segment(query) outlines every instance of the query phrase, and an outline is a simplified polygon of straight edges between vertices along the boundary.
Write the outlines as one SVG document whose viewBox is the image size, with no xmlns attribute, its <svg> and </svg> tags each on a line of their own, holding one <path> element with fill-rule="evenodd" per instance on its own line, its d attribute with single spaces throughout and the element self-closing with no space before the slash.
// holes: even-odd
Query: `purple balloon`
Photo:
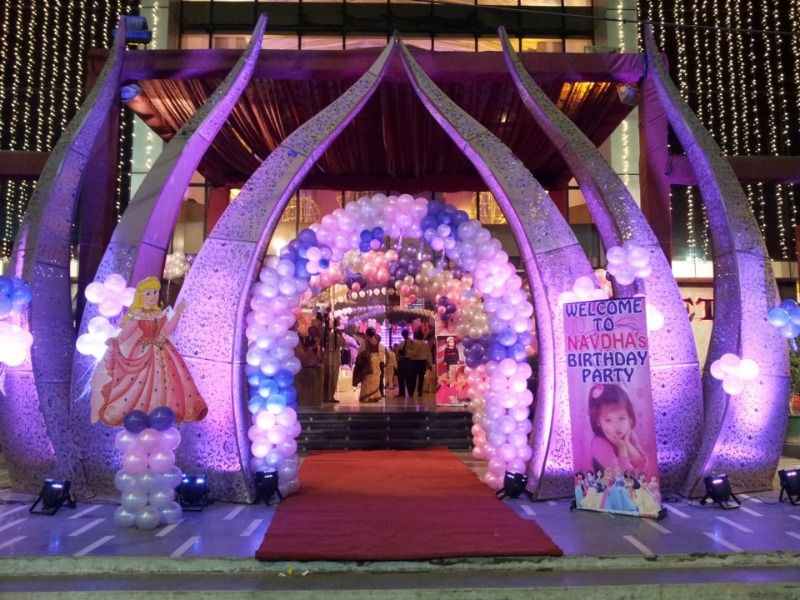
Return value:
<svg viewBox="0 0 800 600">
<path fill-rule="evenodd" d="M 173 410 L 165 406 L 154 409 L 149 416 L 149 423 L 152 428 L 159 431 L 164 431 L 170 428 L 174 424 L 176 416 Z"/>
<path fill-rule="evenodd" d="M 126 415 L 123 421 L 123 424 L 126 430 L 132 433 L 138 433 L 149 427 L 149 423 L 148 416 L 143 411 L 135 410 Z"/>
</svg>

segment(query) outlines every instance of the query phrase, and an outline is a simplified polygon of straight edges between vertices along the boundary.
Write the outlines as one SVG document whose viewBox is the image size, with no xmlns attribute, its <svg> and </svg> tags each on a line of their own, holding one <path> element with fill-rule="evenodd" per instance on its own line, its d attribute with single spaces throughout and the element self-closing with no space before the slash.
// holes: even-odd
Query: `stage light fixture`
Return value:
<svg viewBox="0 0 800 600">
<path fill-rule="evenodd" d="M 188 475 L 184 474 L 181 482 L 176 490 L 176 499 L 183 509 L 187 511 L 201 511 L 209 504 L 208 491 L 208 478 L 204 475 Z"/>
<path fill-rule="evenodd" d="M 779 501 L 784 502 L 784 493 L 792 505 L 800 504 L 800 467 L 788 470 L 783 469 L 778 472 L 781 489 Z"/>
<path fill-rule="evenodd" d="M 526 474 L 506 472 L 504 477 L 503 488 L 496 492 L 496 498 L 501 499 L 508 497 L 515 499 L 524 493 L 530 500 L 534 500 L 532 494 L 526 490 L 528 479 Z"/>
<path fill-rule="evenodd" d="M 45 480 L 39 495 L 34 504 L 30 507 L 29 512 L 33 514 L 42 514 L 51 516 L 55 514 L 64 503 L 70 508 L 75 508 L 76 504 L 70 493 L 71 483 L 69 480 L 58 480 L 49 478 Z M 38 511 L 36 508 L 41 502 L 41 507 Z"/>
<path fill-rule="evenodd" d="M 122 17 L 126 26 L 126 44 L 139 44 L 148 45 L 152 40 L 152 33 L 149 29 L 147 21 L 145 17 L 134 15 L 123 15 Z M 116 35 L 116 27 L 112 31 L 112 37 Z"/>
<path fill-rule="evenodd" d="M 269 506 L 273 496 L 277 494 L 279 501 L 283 500 L 278 484 L 278 471 L 260 471 L 255 473 L 254 478 L 256 493 L 255 504 L 262 500 Z"/>
<path fill-rule="evenodd" d="M 739 507 L 741 503 L 732 491 L 732 489 L 727 474 L 719 474 L 705 477 L 703 481 L 706 489 L 706 494 L 699 503 L 703 505 L 710 501 L 714 502 L 726 510 Z M 730 506 L 729 502 L 732 498 L 738 506 Z"/>
</svg>

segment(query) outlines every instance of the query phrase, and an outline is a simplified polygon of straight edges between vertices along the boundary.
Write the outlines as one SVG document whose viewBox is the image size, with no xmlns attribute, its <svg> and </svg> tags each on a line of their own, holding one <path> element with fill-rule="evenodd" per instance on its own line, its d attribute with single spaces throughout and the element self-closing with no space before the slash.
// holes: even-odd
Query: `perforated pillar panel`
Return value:
<svg viewBox="0 0 800 600">
<path fill-rule="evenodd" d="M 69 419 L 70 368 L 75 341 L 69 274 L 71 227 L 84 176 L 91 154 L 117 96 L 124 52 L 125 26 L 121 21 L 110 53 L 101 73 L 85 102 L 64 131 L 49 156 L 30 202 L 13 250 L 11 272 L 29 283 L 33 297 L 27 313 L 22 316 L 21 326 L 28 329 L 34 338 L 29 357 L 21 366 L 5 369 L 5 396 L 0 403 L 0 444 L 3 448 L 13 486 L 21 491 L 38 492 L 44 476 L 70 477 L 77 494 L 85 490 L 85 480 L 78 450 L 70 427 L 66 425 Z"/>
<path fill-rule="evenodd" d="M 530 281 L 536 315 L 540 354 L 539 379 L 533 430 L 531 435 L 533 454 L 529 468 L 531 480 L 529 487 L 541 498 L 568 495 L 572 486 L 572 454 L 562 312 L 557 301 L 561 292 L 571 289 L 578 276 L 593 274 L 587 258 L 569 226 L 548 194 L 517 157 L 498 139 L 444 94 L 425 73 L 405 46 L 401 44 L 404 65 L 418 96 L 431 114 L 473 164 L 496 198 L 506 216 L 519 248 Z"/>
<path fill-rule="evenodd" d="M 146 276 L 161 276 L 166 254 L 189 183 L 199 163 L 250 81 L 260 50 L 267 16 L 262 15 L 255 28 L 249 45 L 231 71 L 203 105 L 165 146 L 143 181 L 115 229 L 93 281 L 101 282 L 112 273 L 121 274 L 131 287 Z M 97 493 L 113 492 L 113 477 L 118 468 L 119 454 L 112 445 L 115 431 L 100 424 L 90 424 L 90 381 L 97 364 L 96 359 L 75 352 L 73 360 L 72 423 L 86 457 L 84 462 L 91 485 Z M 85 332 L 91 319 L 99 314 L 97 305 L 86 304 L 79 333 Z"/>
<path fill-rule="evenodd" d="M 185 300 L 188 307 L 174 336 L 177 349 L 186 360 L 210 412 L 203 422 L 183 425 L 182 432 L 187 442 L 178 449 L 178 462 L 186 470 L 196 470 L 210 474 L 211 496 L 230 501 L 251 501 L 253 497 L 247 431 L 250 425 L 247 381 L 244 375 L 245 337 L 245 314 L 249 307 L 250 289 L 257 277 L 272 234 L 288 201 L 309 170 L 368 100 L 381 81 L 394 47 L 392 42 L 380 55 L 368 71 L 338 99 L 287 137 L 263 163 L 247 182 L 236 199 L 224 212 L 203 246 L 186 278 L 179 300 Z"/>
<path fill-rule="evenodd" d="M 706 416 L 701 447 L 684 488 L 686 494 L 698 494 L 702 476 L 725 471 L 735 488 L 741 490 L 770 489 L 785 433 L 788 415 L 789 373 L 787 346 L 777 330 L 767 322 L 767 311 L 776 304 L 778 297 L 770 260 L 743 190 L 725 157 L 711 136 L 681 97 L 659 58 L 650 27 L 645 30 L 645 43 L 648 61 L 648 79 L 653 83 L 669 120 L 693 166 L 707 213 L 714 257 L 715 317 L 703 380 Z M 756 381 L 748 382 L 742 394 L 732 396 L 726 394 L 720 382 L 709 373 L 710 364 L 728 352 L 755 360 L 761 371 Z"/>
<path fill-rule="evenodd" d="M 580 186 L 605 248 L 629 241 L 648 251 L 653 273 L 645 280 L 637 280 L 636 284 L 615 289 L 619 297 L 646 292 L 648 303 L 654 305 L 664 316 L 665 326 L 650 333 L 650 360 L 653 388 L 652 392 L 660 474 L 662 490 L 675 491 L 683 484 L 700 443 L 703 415 L 701 379 L 691 327 L 677 283 L 673 277 L 671 267 L 653 231 L 625 185 L 587 136 L 555 105 L 524 68 L 502 28 L 499 32 L 507 65 L 522 99 L 533 118 L 560 152 Z"/>
</svg>

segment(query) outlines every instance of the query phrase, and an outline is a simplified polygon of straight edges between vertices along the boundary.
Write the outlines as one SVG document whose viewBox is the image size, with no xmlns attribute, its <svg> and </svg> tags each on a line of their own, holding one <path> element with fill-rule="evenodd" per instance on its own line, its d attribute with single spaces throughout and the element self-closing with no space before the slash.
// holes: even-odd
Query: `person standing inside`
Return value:
<svg viewBox="0 0 800 600">
<path fill-rule="evenodd" d="M 403 397 L 410 395 L 409 392 L 413 394 L 413 390 L 408 389 L 411 363 L 408 354 L 408 347 L 410 343 L 408 330 L 403 329 L 401 333 L 403 341 L 397 348 L 397 358 L 398 366 L 397 370 L 398 384 L 398 396 Z"/>
<path fill-rule="evenodd" d="M 422 398 L 424 389 L 424 381 L 425 373 L 432 364 L 431 357 L 431 348 L 424 340 L 424 335 L 421 329 L 414 332 L 414 340 L 408 342 L 407 349 L 407 355 L 411 362 L 410 369 L 411 373 L 408 384 L 410 395 L 413 396 L 415 389 L 418 397 Z"/>
<path fill-rule="evenodd" d="M 390 388 L 394 388 L 394 378 L 397 367 L 397 360 L 395 352 L 392 349 L 386 348 L 386 358 L 385 377 L 386 387 Z"/>
<path fill-rule="evenodd" d="M 381 398 L 385 398 L 385 382 L 386 350 L 385 346 L 381 342 L 382 337 L 376 333 L 376 338 L 378 343 L 378 347 L 380 374 L 380 382 L 379 380 L 380 394 Z"/>
</svg>

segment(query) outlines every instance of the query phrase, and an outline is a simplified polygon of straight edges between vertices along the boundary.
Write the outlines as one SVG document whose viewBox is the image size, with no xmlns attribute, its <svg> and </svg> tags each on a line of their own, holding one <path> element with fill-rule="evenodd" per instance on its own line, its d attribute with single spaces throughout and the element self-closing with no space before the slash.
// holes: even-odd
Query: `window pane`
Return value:
<svg viewBox="0 0 800 600">
<path fill-rule="evenodd" d="M 521 0 L 521 6 L 532 6 L 561 7 L 561 0 Z"/>
<path fill-rule="evenodd" d="M 454 205 L 457 209 L 462 210 L 467 213 L 470 218 L 477 218 L 477 206 L 474 192 L 450 192 L 441 194 L 441 195 L 444 202 Z"/>
<path fill-rule="evenodd" d="M 561 39 L 545 38 L 522 38 L 522 51 L 551 52 L 563 52 L 563 42 Z"/>
<path fill-rule="evenodd" d="M 181 48 L 190 50 L 197 49 L 209 49 L 209 36 L 205 34 L 183 34 L 181 37 Z"/>
<path fill-rule="evenodd" d="M 478 193 L 480 221 L 484 224 L 506 224 L 507 222 L 505 217 L 491 192 L 481 192 Z"/>
<path fill-rule="evenodd" d="M 345 49 L 352 49 L 367 48 L 378 47 L 382 48 L 387 45 L 387 41 L 386 37 L 364 36 L 347 36 L 345 40 Z"/>
<path fill-rule="evenodd" d="M 592 0 L 564 0 L 564 7 L 592 7 Z"/>
<path fill-rule="evenodd" d="M 299 47 L 298 35 L 268 35 L 262 38 L 262 49 L 289 50 L 297 50 Z"/>
<path fill-rule="evenodd" d="M 582 53 L 586 52 L 586 47 L 592 45 L 593 41 L 588 38 L 567 38 L 565 41 L 565 51 L 571 53 Z"/>
<path fill-rule="evenodd" d="M 500 40 L 497 38 L 478 38 L 478 51 L 502 51 L 502 46 Z M 509 37 L 510 41 L 513 48 L 518 49 L 518 38 Z"/>
<path fill-rule="evenodd" d="M 212 42 L 212 47 L 216 49 L 238 49 L 242 50 L 246 48 L 249 42 L 250 35 L 240 35 L 218 34 L 214 34 Z"/>
<path fill-rule="evenodd" d="M 342 36 L 301 36 L 301 49 L 308 50 L 341 50 L 343 46 Z"/>
<path fill-rule="evenodd" d="M 497 5 L 516 6 L 518 5 L 517 0 L 478 0 L 478 5 Z"/>
<path fill-rule="evenodd" d="M 427 50 L 432 50 L 432 41 L 430 36 L 422 37 L 416 37 L 412 36 L 404 35 L 403 40 L 406 45 L 412 47 L 416 47 Z"/>
<path fill-rule="evenodd" d="M 437 36 L 434 40 L 433 48 L 437 51 L 456 51 L 475 52 L 475 39 L 471 37 L 441 37 Z"/>
</svg>

